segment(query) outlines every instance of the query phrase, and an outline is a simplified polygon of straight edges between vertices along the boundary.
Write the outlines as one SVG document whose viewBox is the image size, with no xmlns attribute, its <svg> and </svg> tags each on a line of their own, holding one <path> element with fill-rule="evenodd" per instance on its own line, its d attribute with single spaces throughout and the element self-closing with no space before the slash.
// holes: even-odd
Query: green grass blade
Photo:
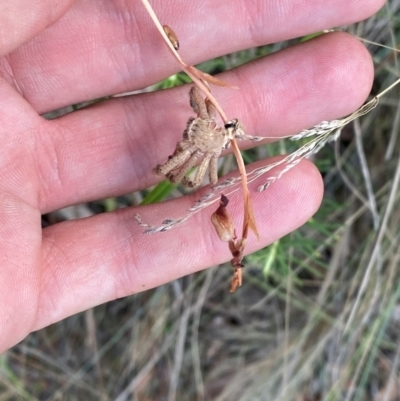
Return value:
<svg viewBox="0 0 400 401">
<path fill-rule="evenodd" d="M 156 203 L 161 201 L 165 199 L 172 191 L 175 187 L 176 186 L 168 181 L 162 181 L 157 185 L 148 193 L 140 204 L 140 205 L 144 205 Z"/>
</svg>

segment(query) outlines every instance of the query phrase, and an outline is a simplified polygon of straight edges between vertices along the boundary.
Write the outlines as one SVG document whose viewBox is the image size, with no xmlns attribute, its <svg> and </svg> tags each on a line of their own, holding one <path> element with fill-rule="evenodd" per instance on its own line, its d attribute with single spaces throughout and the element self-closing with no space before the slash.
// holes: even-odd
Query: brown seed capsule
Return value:
<svg viewBox="0 0 400 401">
<path fill-rule="evenodd" d="M 236 289 L 242 285 L 242 272 L 241 268 L 236 268 L 234 272 L 234 275 L 231 282 L 230 291 L 232 293 L 236 291 Z"/>
<path fill-rule="evenodd" d="M 244 238 L 239 239 L 241 240 L 235 241 L 229 241 L 229 248 L 233 257 L 231 261 L 231 265 L 236 268 L 239 267 L 243 267 L 242 263 L 241 263 L 244 256 L 244 250 L 247 240 Z"/>
<path fill-rule="evenodd" d="M 217 210 L 212 214 L 211 219 L 212 222 L 220 239 L 225 242 L 231 241 L 236 239 L 235 228 L 232 220 L 226 208 L 229 201 L 227 197 L 222 194 L 221 197 L 220 204 Z"/>
<path fill-rule="evenodd" d="M 176 34 L 175 33 L 168 25 L 163 25 L 164 32 L 165 32 L 168 38 L 175 50 L 179 50 L 179 41 Z"/>
</svg>

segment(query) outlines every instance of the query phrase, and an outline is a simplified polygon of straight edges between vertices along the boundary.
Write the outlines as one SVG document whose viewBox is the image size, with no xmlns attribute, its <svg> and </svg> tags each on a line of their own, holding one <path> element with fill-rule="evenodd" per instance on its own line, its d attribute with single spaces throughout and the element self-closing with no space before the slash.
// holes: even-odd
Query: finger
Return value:
<svg viewBox="0 0 400 401">
<path fill-rule="evenodd" d="M 180 140 L 187 120 L 193 113 L 189 107 L 188 87 L 110 101 L 88 109 L 73 113 L 58 120 L 45 123 L 53 129 L 49 136 L 40 138 L 42 146 L 38 153 L 40 179 L 42 183 L 41 208 L 43 212 L 83 201 L 126 193 L 155 184 L 160 179 L 151 172 L 157 164 L 163 163 L 175 148 L 176 142 Z M 363 103 L 370 90 L 373 74 L 371 59 L 363 46 L 355 39 L 345 34 L 328 34 L 224 74 L 223 78 L 241 88 L 237 91 L 224 89 L 216 89 L 214 94 L 230 117 L 239 117 L 249 135 L 276 136 L 294 134 L 323 120 L 330 120 L 350 113 Z"/>
<path fill-rule="evenodd" d="M 63 0 L 55 2 L 51 0 L 2 0 L 0 3 L 0 57 L 7 54 L 35 36 L 62 16 L 72 4 L 74 0 Z"/>
<path fill-rule="evenodd" d="M 148 289 L 182 276 L 231 259 L 227 244 L 219 240 L 210 222 L 211 208 L 207 209 L 192 217 L 185 223 L 167 232 L 150 235 L 143 234 L 143 228 L 139 227 L 134 216 L 139 211 L 143 219 L 156 224 L 167 218 L 183 216 L 193 203 L 193 197 L 186 197 L 172 201 L 141 208 L 130 208 L 81 220 L 65 222 L 44 230 L 44 254 L 45 266 L 42 275 L 43 282 L 36 330 L 70 315 L 104 302 Z M 250 236 L 246 252 L 252 252 L 272 242 L 303 224 L 318 208 L 322 195 L 322 181 L 319 173 L 311 163 L 303 162 L 283 176 L 262 193 L 255 193 L 255 188 L 265 181 L 254 182 L 250 187 L 261 241 Z M 231 201 L 228 207 L 237 227 L 241 227 L 242 195 L 239 191 L 229 196 Z M 258 167 L 263 163 L 259 162 L 250 168 Z"/>
<path fill-rule="evenodd" d="M 140 1 L 130 2 L 118 2 L 106 0 L 89 0 L 84 2 L 76 2 L 66 16 L 45 31 L 36 39 L 9 57 L 13 77 L 22 93 L 40 113 L 84 100 L 143 87 L 162 79 L 180 69 L 169 53 Z M 273 1 L 257 0 L 253 1 L 241 0 L 219 2 L 217 6 L 214 0 L 203 0 L 200 7 L 193 7 L 192 3 L 186 1 L 164 2 L 154 2 L 155 9 L 161 21 L 172 26 L 180 38 L 182 58 L 192 64 L 238 50 L 295 37 L 364 19 L 382 6 L 384 0 L 338 0 L 295 2 L 291 0 Z"/>
<path fill-rule="evenodd" d="M 40 222 L 41 216 L 38 207 L 38 182 L 36 173 L 35 150 L 35 136 L 42 120 L 37 114 L 16 92 L 13 88 L 0 77 L 0 99 L 8 99 L 0 108 L 0 232 L 0 303 L 1 307 L 0 322 L 0 352 L 26 336 L 27 330 L 32 329 L 36 318 L 37 302 L 39 296 L 40 266 L 42 259 L 41 247 L 42 239 Z"/>
</svg>

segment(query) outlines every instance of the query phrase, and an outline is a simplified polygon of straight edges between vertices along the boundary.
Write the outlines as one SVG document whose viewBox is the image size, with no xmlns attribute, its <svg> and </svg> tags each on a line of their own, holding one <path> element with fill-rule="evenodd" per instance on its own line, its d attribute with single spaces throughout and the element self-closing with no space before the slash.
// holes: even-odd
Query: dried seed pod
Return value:
<svg viewBox="0 0 400 401">
<path fill-rule="evenodd" d="M 179 51 L 179 41 L 177 36 L 173 30 L 167 25 L 163 25 L 164 32 L 165 32 L 168 38 L 175 50 Z"/>
<path fill-rule="evenodd" d="M 234 275 L 231 282 L 230 291 L 232 293 L 236 291 L 236 289 L 242 285 L 242 269 L 240 268 L 236 268 L 234 272 Z"/>
<path fill-rule="evenodd" d="M 229 244 L 229 248 L 233 257 L 231 261 L 231 265 L 236 268 L 243 267 L 244 267 L 242 263 L 241 262 L 243 258 L 244 254 L 243 256 L 244 251 L 247 241 L 245 238 L 241 238 L 241 239 L 235 242 L 230 240 Z"/>
<path fill-rule="evenodd" d="M 236 289 L 242 285 L 242 268 L 245 266 L 240 262 L 242 262 L 244 250 L 247 242 L 246 238 L 242 238 L 237 241 L 229 241 L 229 248 L 232 254 L 233 258 L 231 262 L 232 267 L 234 267 L 234 274 L 231 282 L 230 291 L 231 293 L 236 291 Z"/>
<path fill-rule="evenodd" d="M 217 210 L 212 214 L 211 219 L 212 222 L 220 239 L 225 242 L 233 241 L 236 237 L 234 225 L 231 217 L 228 212 L 226 208 L 229 202 L 228 198 L 222 194 L 219 206 Z"/>
</svg>

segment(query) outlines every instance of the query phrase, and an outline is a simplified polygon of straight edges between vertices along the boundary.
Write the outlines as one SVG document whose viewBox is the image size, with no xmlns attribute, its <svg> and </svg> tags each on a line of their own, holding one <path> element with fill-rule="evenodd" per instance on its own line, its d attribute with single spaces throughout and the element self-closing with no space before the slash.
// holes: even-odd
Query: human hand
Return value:
<svg viewBox="0 0 400 401">
<path fill-rule="evenodd" d="M 1 263 L 0 284 L 0 351 L 12 346 L 33 331 L 98 304 L 157 286 L 169 281 L 230 259 L 226 244 L 218 240 L 209 220 L 213 210 L 205 210 L 173 230 L 149 236 L 143 234 L 134 217 L 139 208 L 128 208 L 115 212 L 58 224 L 41 230 L 41 214 L 74 204 L 135 191 L 155 184 L 159 179 L 151 170 L 171 153 L 181 136 L 190 111 L 187 98 L 187 87 L 107 101 L 51 121 L 43 120 L 41 113 L 85 100 L 147 86 L 175 72 L 178 67 L 164 45 L 140 1 L 87 0 L 75 3 L 71 0 L 49 1 L 3 0 L 0 6 L 0 130 L 2 141 L 0 152 L 0 248 Z M 215 96 L 230 117 L 240 117 L 250 135 L 281 137 L 330 119 L 349 114 L 364 102 L 371 88 L 373 69 L 370 56 L 357 40 L 342 32 L 325 35 L 223 74 L 223 80 L 238 86 L 240 90 L 214 89 Z M 230 52 L 299 36 L 366 18 L 384 4 L 379 0 L 340 0 L 297 2 L 290 1 L 236 0 L 221 2 L 203 0 L 198 7 L 184 0 L 153 3 L 161 21 L 173 27 L 180 39 L 182 59 L 192 64 Z M 323 190 L 320 175 L 311 163 L 304 161 L 265 191 L 252 197 L 261 240 L 250 237 L 246 252 L 252 252 L 272 242 L 303 224 L 319 207 Z M 186 197 L 140 209 L 140 215 L 161 221 L 167 217 L 184 215 L 195 197 Z M 242 198 L 238 192 L 231 196 L 230 210 L 233 216 L 241 216 Z M 255 182 L 251 189 L 263 182 Z"/>
</svg>

